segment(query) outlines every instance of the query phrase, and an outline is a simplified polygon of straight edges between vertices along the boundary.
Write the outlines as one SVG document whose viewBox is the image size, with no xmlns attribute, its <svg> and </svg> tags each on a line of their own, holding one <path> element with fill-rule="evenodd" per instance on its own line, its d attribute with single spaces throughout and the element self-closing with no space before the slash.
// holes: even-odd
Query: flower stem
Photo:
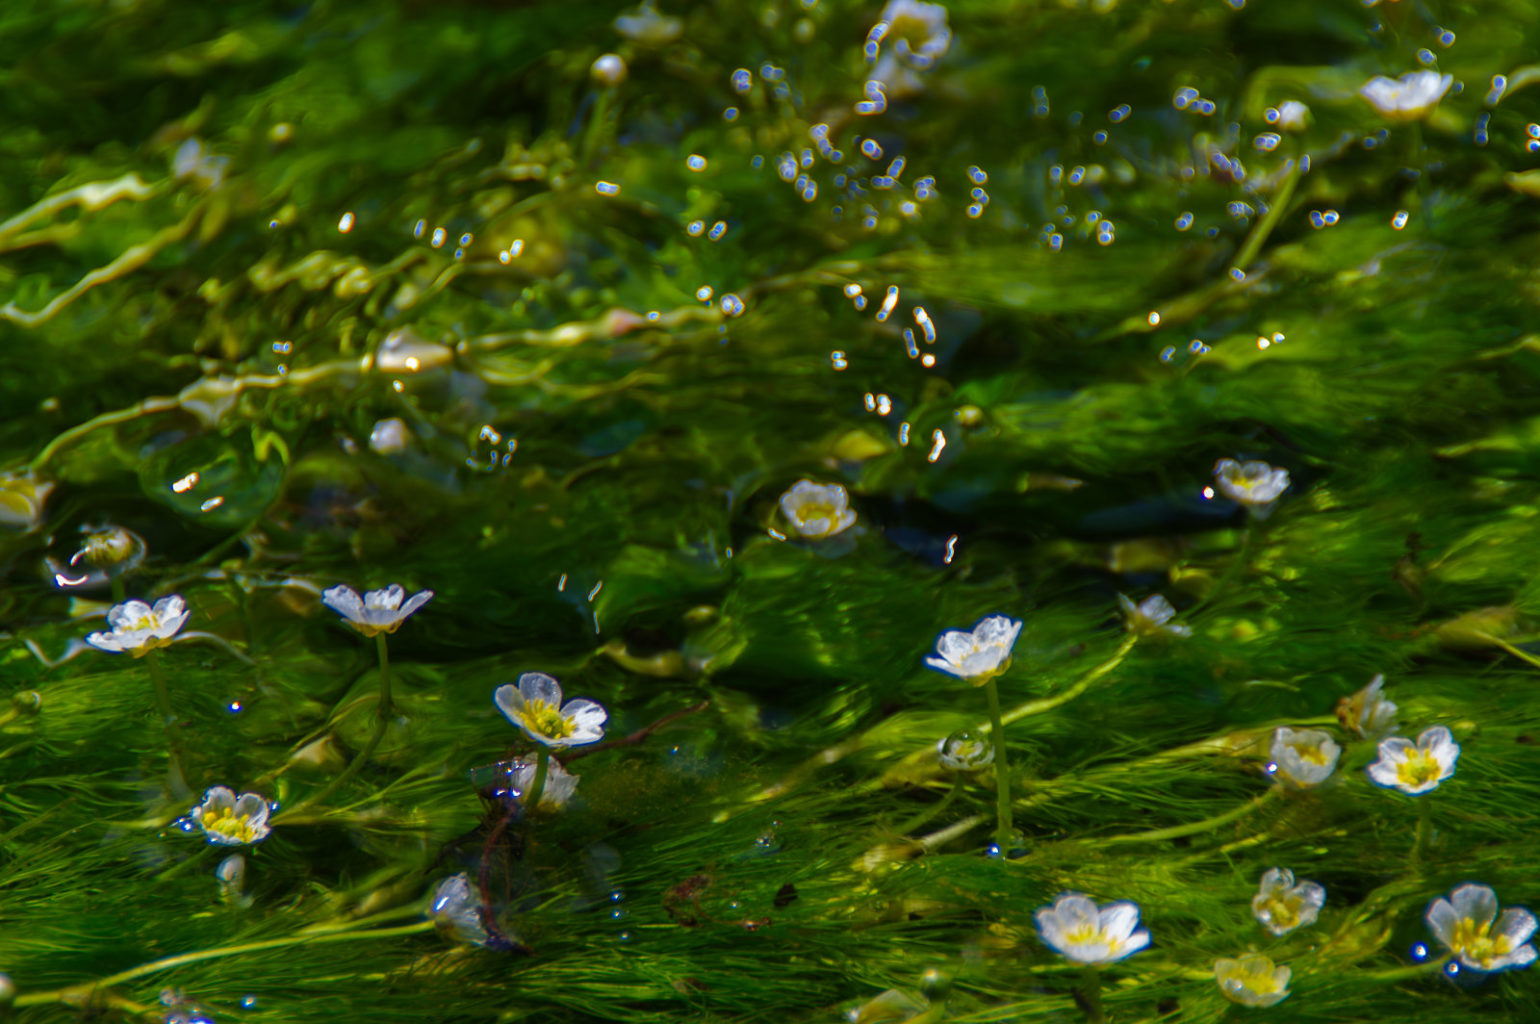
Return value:
<svg viewBox="0 0 1540 1024">
<path fill-rule="evenodd" d="M 1008 766 L 1004 740 L 1004 727 L 996 679 L 992 678 L 985 685 L 991 721 L 991 738 L 995 754 L 994 760 L 997 796 L 997 821 L 996 840 L 1001 858 L 1008 858 L 1013 835 Z"/>
<path fill-rule="evenodd" d="M 549 754 L 547 748 L 541 747 L 537 755 L 537 764 L 534 778 L 529 792 L 523 800 L 526 815 L 532 813 L 537 809 L 544 790 L 547 777 L 549 761 Z"/>
<path fill-rule="evenodd" d="M 151 648 L 145 655 L 154 688 L 156 699 L 167 741 L 169 763 L 168 770 L 168 785 L 173 795 L 178 798 L 184 798 L 191 792 L 182 769 L 180 743 L 175 716 L 171 704 L 169 690 L 161 663 L 159 650 Z"/>
<path fill-rule="evenodd" d="M 1266 213 L 1247 238 L 1232 263 L 1233 268 L 1244 271 L 1256 257 L 1286 210 L 1302 173 L 1303 160 L 1296 153 L 1289 170 L 1270 203 Z"/>
<path fill-rule="evenodd" d="M 1230 564 L 1206 595 L 1184 613 L 1182 618 L 1188 618 L 1211 602 L 1236 579 L 1245 568 L 1254 534 L 1257 529 L 1255 515 L 1248 514 L 1247 524 L 1242 534 L 1241 542 Z"/>
<path fill-rule="evenodd" d="M 1088 1024 L 1104 1024 L 1106 1020 L 1100 993 L 1101 981 L 1100 974 L 1095 966 L 1085 968 L 1082 984 L 1079 990 L 1080 1000 L 1085 1011 Z"/>
<path fill-rule="evenodd" d="M 126 589 L 121 572 L 114 571 L 109 574 L 109 580 L 111 591 L 112 600 L 114 605 L 123 604 L 126 600 Z"/>
<path fill-rule="evenodd" d="M 274 823 L 290 817 L 303 808 L 322 803 L 354 776 L 373 753 L 382 739 L 387 728 L 392 707 L 388 653 L 385 634 L 380 632 L 376 637 L 376 647 L 379 661 L 380 685 L 376 726 L 369 739 L 343 772 L 337 776 L 319 793 L 305 800 L 274 819 Z"/>
<path fill-rule="evenodd" d="M 1431 838 L 1431 800 L 1425 795 L 1417 799 L 1419 814 L 1418 824 L 1413 848 L 1411 854 L 1411 864 L 1414 870 L 1420 870 L 1424 858 Z"/>
<path fill-rule="evenodd" d="M 930 805 L 895 829 L 897 835 L 907 835 L 945 811 L 956 799 L 964 786 L 964 775 L 959 772 L 948 791 L 942 799 Z"/>
</svg>

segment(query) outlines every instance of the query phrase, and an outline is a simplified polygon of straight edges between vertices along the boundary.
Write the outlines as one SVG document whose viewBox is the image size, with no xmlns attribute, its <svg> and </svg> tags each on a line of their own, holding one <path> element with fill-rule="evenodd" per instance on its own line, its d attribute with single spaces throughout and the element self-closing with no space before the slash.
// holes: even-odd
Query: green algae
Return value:
<svg viewBox="0 0 1540 1024">
<path fill-rule="evenodd" d="M 862 117 L 863 42 L 882 7 L 835 2 L 677 5 L 678 37 L 628 40 L 611 25 L 626 5 L 139 3 L 13 4 L 0 13 L 0 301 L 0 687 L 13 701 L 0 716 L 0 961 L 23 1021 L 211 1015 L 218 1020 L 829 1021 L 887 991 L 892 1020 L 1085 1020 L 1085 977 L 1039 941 L 1031 915 L 1066 889 L 1139 904 L 1152 947 L 1100 972 L 1109 1021 L 1530 1020 L 1535 981 L 1526 971 L 1450 981 L 1423 917 L 1429 902 L 1468 880 L 1493 886 L 1504 906 L 1540 904 L 1531 851 L 1540 778 L 1536 583 L 1534 200 L 1515 178 L 1534 162 L 1533 4 L 952 3 L 950 50 L 879 116 Z M 569 760 L 581 800 L 561 814 L 520 821 L 477 790 L 529 745 L 491 703 L 495 687 L 538 669 L 609 708 L 612 746 Z M 149 662 L 81 648 L 112 592 L 58 582 L 86 527 L 111 521 L 144 537 L 150 557 L 122 581 L 129 596 L 184 595 L 196 636 L 160 651 L 190 796 L 171 780 Z M 936 740 L 987 723 L 982 693 L 922 666 L 937 633 L 996 611 L 1026 622 L 1001 688 L 1019 852 L 992 858 L 993 782 L 937 769 Z M 1443 723 L 1463 747 L 1455 777 L 1415 800 L 1368 783 L 1375 747 L 1336 726 L 1333 709 L 1379 672 L 1407 735 Z M 216 852 L 177 821 L 217 783 L 276 800 L 272 835 L 246 851 L 245 899 L 221 897 Z M 437 595 L 390 639 L 391 717 L 380 722 L 376 655 L 318 602 L 322 587 L 397 582 Z M 499 921 L 530 953 L 458 945 L 421 921 L 434 885 L 459 871 L 486 880 Z M 1415 70 L 1419 49 L 1460 84 L 1421 125 L 1386 123 L 1356 92 L 1370 76 Z M 1268 778 L 1268 739 L 1277 726 L 1328 729 L 1345 748 L 1332 782 L 1300 793 Z M 859 523 L 827 541 L 783 540 L 776 499 L 802 477 L 846 486 Z M 1274 865 L 1326 886 L 1319 922 L 1275 939 L 1252 918 L 1249 899 Z M 1292 994 L 1270 1011 L 1230 1007 L 1213 981 L 1214 960 L 1257 951 L 1293 968 Z M 1264 522 L 1205 492 L 1218 458 L 1287 466 L 1294 484 Z M 1116 597 L 1170 597 L 1193 636 L 1127 638 Z M 1308 128 L 1259 149 L 1268 107 L 1307 102 Z M 609 50 L 626 58 L 626 81 L 606 87 L 588 69 Z M 1311 162 L 1286 197 L 1287 160 Z M 843 157 L 819 155 L 817 124 Z"/>
</svg>

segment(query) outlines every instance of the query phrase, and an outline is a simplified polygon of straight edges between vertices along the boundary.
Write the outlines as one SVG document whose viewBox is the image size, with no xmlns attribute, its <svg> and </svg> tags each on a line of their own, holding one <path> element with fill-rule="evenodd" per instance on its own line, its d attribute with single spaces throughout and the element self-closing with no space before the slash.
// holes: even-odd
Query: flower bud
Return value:
<svg viewBox="0 0 1540 1024">
<path fill-rule="evenodd" d="M 976 771 L 992 765 L 995 757 L 993 746 L 983 737 L 970 730 L 965 729 L 957 731 L 942 739 L 937 746 L 940 762 L 944 768 L 953 771 Z"/>
<path fill-rule="evenodd" d="M 611 88 L 619 85 L 627 78 L 628 68 L 625 61 L 618 54 L 606 53 L 595 60 L 590 69 L 592 80 L 599 86 Z"/>
</svg>

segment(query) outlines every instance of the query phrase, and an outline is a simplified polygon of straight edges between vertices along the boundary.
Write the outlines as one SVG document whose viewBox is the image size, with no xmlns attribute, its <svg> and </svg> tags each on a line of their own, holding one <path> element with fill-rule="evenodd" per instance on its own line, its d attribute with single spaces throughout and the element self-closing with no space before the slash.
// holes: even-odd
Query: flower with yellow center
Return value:
<svg viewBox="0 0 1540 1024">
<path fill-rule="evenodd" d="M 1269 770 L 1277 777 L 1302 788 L 1314 786 L 1324 781 L 1332 774 L 1341 752 L 1340 746 L 1326 732 L 1319 730 L 1296 730 L 1281 726 L 1275 731 L 1270 750 L 1271 762 Z"/>
<path fill-rule="evenodd" d="M 1454 773 L 1460 750 L 1447 727 L 1436 726 L 1422 732 L 1415 745 L 1405 738 L 1393 737 L 1381 741 L 1378 747 L 1379 759 L 1366 769 L 1372 781 L 1383 787 L 1395 788 L 1410 796 L 1420 795 L 1431 791 Z"/>
<path fill-rule="evenodd" d="M 1175 616 L 1175 609 L 1164 596 L 1157 594 L 1138 604 L 1122 594 L 1118 594 L 1118 601 L 1124 613 L 1128 630 L 1143 636 L 1156 636 L 1162 634 L 1179 637 L 1189 637 L 1192 633 L 1191 627 L 1183 624 L 1174 624 L 1169 621 Z"/>
<path fill-rule="evenodd" d="M 824 539 L 842 532 L 855 523 L 857 515 L 849 507 L 848 494 L 843 486 L 836 484 L 816 484 L 804 478 L 795 484 L 780 497 L 779 504 L 783 515 L 797 534 L 808 539 Z"/>
<path fill-rule="evenodd" d="M 1216 981 L 1226 998 L 1241 1005 L 1263 1007 L 1275 1005 L 1287 997 L 1291 971 L 1289 967 L 1275 965 L 1271 958 L 1258 954 L 1249 954 L 1238 959 L 1223 958 L 1216 961 L 1214 967 Z"/>
<path fill-rule="evenodd" d="M 1310 880 L 1296 884 L 1292 870 L 1274 867 L 1263 875 L 1257 895 L 1252 900 L 1253 914 L 1264 927 L 1275 936 L 1281 936 L 1297 928 L 1314 923 L 1326 897 L 1324 887 Z"/>
<path fill-rule="evenodd" d="M 1498 902 L 1494 891 L 1488 886 L 1471 883 L 1456 888 L 1447 899 L 1439 897 L 1427 908 L 1426 919 L 1436 938 L 1456 957 L 1460 964 L 1473 970 L 1492 972 L 1526 967 L 1536 959 L 1536 949 L 1528 942 L 1537 929 L 1536 917 L 1523 907 L 1510 907 L 1498 916 Z"/>
<path fill-rule="evenodd" d="M 402 602 L 405 595 L 404 588 L 397 583 L 386 588 L 368 592 L 361 598 L 357 592 L 344 585 L 333 586 L 323 592 L 322 603 L 341 615 L 347 623 L 366 637 L 372 637 L 382 633 L 394 633 L 406 619 L 430 600 L 435 594 L 430 589 L 419 592 Z"/>
<path fill-rule="evenodd" d="M 107 616 L 108 623 L 112 628 L 110 632 L 93 632 L 86 637 L 86 642 L 99 649 L 113 653 L 129 653 L 135 657 L 141 657 L 149 651 L 168 644 L 185 623 L 190 614 L 181 595 L 171 595 L 156 602 L 153 607 L 143 601 L 131 600 L 110 609 Z"/>
<path fill-rule="evenodd" d="M 431 895 L 428 915 L 440 931 L 459 941 L 475 945 L 485 945 L 489 936 L 481 916 L 481 902 L 474 893 L 467 873 L 459 873 L 440 882 Z"/>
<path fill-rule="evenodd" d="M 1384 675 L 1376 674 L 1367 686 L 1348 697 L 1340 698 L 1335 712 L 1344 729 L 1350 729 L 1363 738 L 1373 738 L 1395 729 L 1398 706 L 1383 696 Z"/>
<path fill-rule="evenodd" d="M 517 684 L 504 684 L 495 691 L 494 702 L 507 718 L 537 742 L 551 748 L 563 748 L 598 742 L 603 736 L 607 713 L 601 705 L 585 698 L 577 698 L 562 704 L 562 690 L 558 681 L 542 672 L 522 673 Z"/>
<path fill-rule="evenodd" d="M 1060 894 L 1052 906 L 1039 908 L 1033 916 L 1043 942 L 1065 958 L 1077 963 L 1090 965 L 1105 964 L 1124 958 L 1150 945 L 1149 931 L 1137 928 L 1139 917 L 1138 906 L 1131 902 L 1115 902 L 1099 909 L 1094 900 L 1077 893 Z"/>
<path fill-rule="evenodd" d="M 36 479 L 29 473 L 16 474 L 0 474 L 0 526 L 30 530 L 41 524 L 46 501 L 54 486 L 51 482 Z"/>
<path fill-rule="evenodd" d="M 971 631 L 945 630 L 936 641 L 937 654 L 924 659 L 927 667 L 971 681 L 976 686 L 981 686 L 1008 670 L 1013 647 L 1022 627 L 1022 622 L 998 613 L 981 619 Z"/>
<path fill-rule="evenodd" d="M 1290 476 L 1286 469 L 1275 468 L 1266 462 L 1252 461 L 1241 463 L 1231 459 L 1219 459 L 1214 466 L 1215 483 L 1219 491 L 1232 500 L 1246 507 L 1259 519 L 1265 519 L 1271 512 L 1279 497 L 1290 486 Z"/>
<path fill-rule="evenodd" d="M 202 804 L 192 810 L 191 816 L 194 822 L 203 829 L 210 843 L 225 845 L 241 845 L 259 842 L 271 832 L 267 822 L 270 808 L 264 799 L 256 793 L 245 793 L 237 797 L 229 787 L 215 786 L 207 790 Z"/>
</svg>

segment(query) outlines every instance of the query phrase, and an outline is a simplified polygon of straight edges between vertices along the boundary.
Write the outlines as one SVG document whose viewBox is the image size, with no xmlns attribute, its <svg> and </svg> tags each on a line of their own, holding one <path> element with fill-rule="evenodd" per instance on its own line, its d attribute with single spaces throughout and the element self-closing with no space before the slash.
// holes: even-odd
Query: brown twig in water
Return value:
<svg viewBox="0 0 1540 1024">
<path fill-rule="evenodd" d="M 622 738 L 604 742 L 595 746 L 570 751 L 565 758 L 567 762 L 601 751 L 640 743 L 656 730 L 678 719 L 703 710 L 709 706 L 710 702 L 709 698 L 687 708 L 667 714 L 648 725 Z"/>
</svg>

